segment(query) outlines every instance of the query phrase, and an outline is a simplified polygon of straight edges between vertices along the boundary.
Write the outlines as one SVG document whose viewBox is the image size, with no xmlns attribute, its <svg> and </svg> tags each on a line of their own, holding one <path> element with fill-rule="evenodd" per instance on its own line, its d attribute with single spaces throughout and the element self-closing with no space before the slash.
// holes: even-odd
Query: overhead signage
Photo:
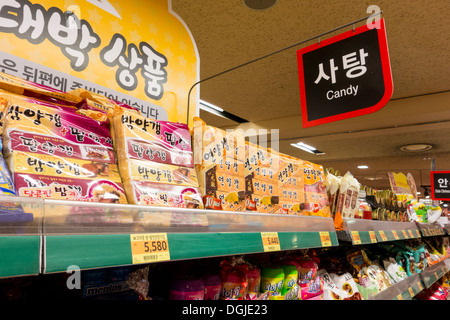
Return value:
<svg viewBox="0 0 450 320">
<path fill-rule="evenodd" d="M 95 92 L 137 108 L 147 117 L 162 120 L 187 123 L 187 100 L 190 87 L 199 80 L 199 60 L 197 48 L 189 30 L 182 20 L 171 9 L 170 0 L 107 0 L 70 0 L 2 0 L 0 4 L 0 71 L 66 92 L 79 88 L 83 88 Z M 190 94 L 190 119 L 197 115 L 199 96 L 198 88 Z"/>
<path fill-rule="evenodd" d="M 379 28 L 371 29 L 366 25 L 354 29 L 304 48 L 297 51 L 298 71 L 299 78 L 302 121 L 304 128 L 323 124 L 372 113 L 379 110 L 386 105 L 393 93 L 393 86 L 385 28 L 384 20 L 380 19 Z"/>
<path fill-rule="evenodd" d="M 434 200 L 439 200 L 450 201 L 450 171 L 431 171 L 431 198 Z"/>
<path fill-rule="evenodd" d="M 388 172 L 388 175 L 391 187 L 393 193 L 397 195 L 407 194 L 411 194 L 411 189 L 409 183 L 408 177 L 405 174 L 401 173 Z M 413 178 L 411 176 L 409 179 Z"/>
</svg>

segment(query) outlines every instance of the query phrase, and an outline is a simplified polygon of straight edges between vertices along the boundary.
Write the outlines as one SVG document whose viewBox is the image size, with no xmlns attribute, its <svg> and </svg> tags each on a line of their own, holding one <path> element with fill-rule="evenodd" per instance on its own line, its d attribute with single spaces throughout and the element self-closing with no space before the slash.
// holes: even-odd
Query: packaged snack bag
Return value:
<svg viewBox="0 0 450 320">
<path fill-rule="evenodd" d="M 221 283 L 220 276 L 217 274 L 208 274 L 203 277 L 204 287 L 205 292 L 204 293 L 204 300 L 219 300 L 220 295 Z"/>
<path fill-rule="evenodd" d="M 69 93 L 40 84 L 35 83 L 21 78 L 4 73 L 0 73 L 0 89 L 19 95 L 27 96 L 28 97 L 55 103 L 64 104 L 73 106 L 82 101 L 82 99 Z"/>
<path fill-rule="evenodd" d="M 265 213 L 279 213 L 279 201 L 280 201 L 278 185 L 278 167 L 279 169 L 278 153 L 269 148 L 266 148 L 247 141 L 245 143 L 245 166 L 244 170 L 245 182 L 245 194 L 247 201 L 247 210 Z"/>
<path fill-rule="evenodd" d="M 299 284 L 301 288 L 301 300 L 317 299 L 321 299 L 323 292 L 323 281 L 321 277 L 317 275 L 318 269 L 318 263 L 314 260 L 309 257 L 305 257 L 299 260 L 299 274 L 298 272 L 299 280 Z"/>
<path fill-rule="evenodd" d="M 169 300 L 204 300 L 205 291 L 203 279 L 178 279 L 174 280 L 171 286 L 169 294 Z"/>
<path fill-rule="evenodd" d="M 280 300 L 283 298 L 281 293 L 282 291 L 284 279 L 285 278 L 284 269 L 281 267 L 272 267 L 266 266 L 261 268 L 261 291 L 262 293 L 266 292 L 270 292 L 270 300 Z"/>
<path fill-rule="evenodd" d="M 260 292 L 261 276 L 261 272 L 259 268 L 255 266 L 249 266 L 248 270 L 246 272 L 246 277 L 248 286 L 246 295 L 245 299 L 248 300 L 256 300 L 257 297 Z"/>
<path fill-rule="evenodd" d="M 354 218 L 357 213 L 359 209 L 358 195 L 360 187 L 359 183 L 353 176 L 350 172 L 347 172 L 340 181 L 338 197 L 336 207 L 336 211 L 340 212 L 343 218 Z"/>
<path fill-rule="evenodd" d="M 2 139 L 0 139 L 0 194 L 9 195 L 16 195 L 16 191 L 14 185 L 11 175 L 5 161 L 3 157 L 3 152 Z"/>
<path fill-rule="evenodd" d="M 330 209 L 328 197 L 326 189 L 325 179 L 323 167 L 308 161 L 303 161 L 304 167 L 304 177 L 305 199 L 305 208 L 304 213 L 307 215 L 313 215 L 317 216 L 330 217 Z"/>
<path fill-rule="evenodd" d="M 298 271 L 296 266 L 294 265 L 283 265 L 284 273 L 285 278 L 284 276 L 283 286 L 281 291 L 281 295 L 284 296 L 297 284 L 298 280 Z"/>
<path fill-rule="evenodd" d="M 104 202 L 127 203 L 117 167 L 117 162 L 112 145 L 112 139 L 109 132 L 108 124 L 77 114 L 73 108 L 62 107 L 49 103 L 15 95 L 2 95 L 8 102 L 8 108 L 4 119 L 5 127 L 3 134 L 3 142 L 5 159 L 11 172 L 18 195 L 58 199 Z"/>
<path fill-rule="evenodd" d="M 113 116 L 115 137 L 116 141 L 115 145 L 118 158 L 119 169 L 127 198 L 129 203 L 145 205 L 188 208 L 203 208 L 202 198 L 199 191 L 196 171 L 194 167 L 189 129 L 185 124 L 154 120 L 146 118 L 132 110 L 123 108 L 116 108 Z"/>
<path fill-rule="evenodd" d="M 246 295 L 247 289 L 247 283 L 245 273 L 239 268 L 237 268 L 225 260 L 221 262 L 220 275 L 221 281 L 220 300 L 243 300 Z"/>
<path fill-rule="evenodd" d="M 401 265 L 397 263 L 397 262 L 393 257 L 389 257 L 388 260 L 383 260 L 384 268 L 393 280 L 396 284 L 397 283 L 407 278 L 407 274 L 406 272 Z"/>
<path fill-rule="evenodd" d="M 318 276 L 319 276 L 323 279 L 324 283 L 323 292 L 323 300 L 343 300 L 348 297 L 348 293 L 337 286 L 333 281 L 331 277 L 325 269 L 320 269 L 318 272 Z"/>
<path fill-rule="evenodd" d="M 352 275 L 349 273 L 343 273 L 345 274 L 339 276 L 336 274 L 332 274 L 330 275 L 332 280 L 336 285 L 339 289 L 345 292 L 345 295 L 343 300 L 363 300 L 363 297 L 359 291 L 357 286 L 354 280 Z"/>
<path fill-rule="evenodd" d="M 327 191 L 329 198 L 330 208 L 330 212 L 333 218 L 336 213 L 336 207 L 339 191 L 340 182 L 342 178 L 343 177 L 338 177 L 334 175 L 331 173 L 327 173 L 326 178 L 326 185 Z"/>
<path fill-rule="evenodd" d="M 244 137 L 241 131 L 225 131 L 218 128 L 206 125 L 201 119 L 197 118 L 194 120 L 193 135 L 195 169 L 198 177 L 200 193 L 202 194 L 205 208 L 210 209 L 230 211 L 245 211 L 245 191 L 244 168 Z"/>
</svg>

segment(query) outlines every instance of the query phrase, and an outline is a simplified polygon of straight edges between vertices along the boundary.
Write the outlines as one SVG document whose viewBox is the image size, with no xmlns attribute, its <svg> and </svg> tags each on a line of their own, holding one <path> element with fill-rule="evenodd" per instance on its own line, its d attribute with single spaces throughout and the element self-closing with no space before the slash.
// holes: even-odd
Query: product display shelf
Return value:
<svg viewBox="0 0 450 320">
<path fill-rule="evenodd" d="M 410 300 L 421 291 L 424 289 L 424 286 L 421 279 L 420 274 L 416 273 L 399 282 L 384 290 L 374 296 L 370 296 L 368 300 Z"/>
<path fill-rule="evenodd" d="M 421 233 L 423 237 L 434 236 L 444 235 L 446 234 L 441 224 L 435 223 L 424 223 L 418 222 L 417 224 Z"/>
<path fill-rule="evenodd" d="M 387 241 L 392 241 L 416 238 L 420 238 L 420 233 L 415 222 L 404 222 L 384 221 L 361 219 L 357 219 L 343 218 L 343 231 L 338 232 L 338 236 L 339 240 L 352 242 L 353 245 L 361 245 Z"/>
<path fill-rule="evenodd" d="M 430 287 L 450 270 L 450 257 L 447 257 L 447 258 L 432 265 L 423 270 L 420 274 L 421 278 L 426 289 Z"/>
<path fill-rule="evenodd" d="M 18 265 L 36 265 L 31 274 L 63 272 L 74 266 L 81 269 L 86 269 L 165 261 L 276 251 L 333 246 L 337 246 L 338 242 L 332 218 L 283 215 L 243 212 L 231 212 L 208 210 L 168 208 L 44 199 L 35 199 L 15 197 L 14 201 L 24 206 L 30 202 L 34 204 L 33 221 L 20 223 L 22 228 L 29 228 L 31 223 L 34 227 L 37 244 L 29 249 L 34 251 L 25 258 L 17 255 L 17 250 L 3 249 L 4 256 Z M 9 231 L 14 237 L 23 241 L 25 237 L 17 227 Z M 7 234 L 3 234 L 0 241 L 5 243 L 5 248 L 11 248 L 6 238 Z M 21 275 L 25 273 L 10 274 L 5 270 L 1 276 Z M 6 202 L 3 197 L 0 202 Z"/>
<path fill-rule="evenodd" d="M 6 196 L 2 196 L 0 204 L 0 278 L 7 277 L 34 275 L 39 274 L 41 269 L 41 256 L 40 256 L 42 241 L 41 233 L 42 229 L 42 224 L 43 208 L 41 199 L 30 198 L 20 199 L 19 202 L 17 197 Z"/>
</svg>

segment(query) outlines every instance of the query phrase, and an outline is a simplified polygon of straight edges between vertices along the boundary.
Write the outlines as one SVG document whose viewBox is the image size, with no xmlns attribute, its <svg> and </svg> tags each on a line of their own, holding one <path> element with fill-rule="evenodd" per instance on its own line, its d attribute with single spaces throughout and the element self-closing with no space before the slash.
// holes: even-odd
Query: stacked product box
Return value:
<svg viewBox="0 0 450 320">
<path fill-rule="evenodd" d="M 13 177 L 18 196 L 24 196 L 70 200 L 116 203 L 127 203 L 117 166 L 117 162 L 114 151 L 107 121 L 98 121 L 77 113 L 74 107 L 14 94 L 7 92 L 2 92 L 0 96 L 5 107 L 3 122 L 3 134 L 4 156 Z"/>
<path fill-rule="evenodd" d="M 325 177 L 323 166 L 307 161 L 303 161 L 304 169 L 304 177 L 305 205 L 304 210 L 301 212 L 306 215 L 312 215 L 316 216 L 329 217 L 331 216 L 330 209 L 329 200 L 326 188 Z"/>
<path fill-rule="evenodd" d="M 278 176 L 278 191 L 280 199 L 280 212 L 287 214 L 300 214 L 304 207 L 305 198 L 304 189 L 304 168 L 302 160 L 283 154 L 279 154 L 279 168 L 277 178 Z"/>
<path fill-rule="evenodd" d="M 196 118 L 194 121 L 193 133 L 195 165 L 199 181 L 199 186 L 203 197 L 203 201 L 205 208 L 210 209 L 232 211 L 245 211 L 245 190 L 244 167 L 245 152 L 244 145 L 244 137 L 241 131 L 237 130 L 225 131 L 215 127 L 206 125 L 201 119 Z"/>
<path fill-rule="evenodd" d="M 265 213 L 278 213 L 280 201 L 278 185 L 278 153 L 273 151 L 269 148 L 266 148 L 250 142 L 246 140 L 245 145 L 245 178 L 246 206 L 247 210 Z"/>
<path fill-rule="evenodd" d="M 194 164 L 190 133 L 188 128 L 185 124 L 154 120 L 135 113 L 131 110 L 122 108 L 117 110 L 113 117 L 115 138 L 115 145 L 118 158 L 119 169 L 127 198 L 129 203 L 144 205 L 183 208 L 203 208 L 201 196 Z"/>
</svg>

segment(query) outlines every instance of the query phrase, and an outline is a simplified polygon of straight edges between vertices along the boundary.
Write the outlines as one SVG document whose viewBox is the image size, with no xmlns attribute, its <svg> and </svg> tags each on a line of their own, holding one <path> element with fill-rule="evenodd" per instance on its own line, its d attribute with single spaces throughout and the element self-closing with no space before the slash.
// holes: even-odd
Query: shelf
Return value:
<svg viewBox="0 0 450 320">
<path fill-rule="evenodd" d="M 249 212 L 234 212 L 192 209 L 165 208 L 144 206 L 97 203 L 14 197 L 10 200 L 2 196 L 0 203 L 6 203 L 13 200 L 22 205 L 26 213 L 33 215 L 34 219 L 12 223 L 2 223 L 2 234 L 0 238 L 0 249 L 3 254 L 5 263 L 0 263 L 0 277 L 26 274 L 8 264 L 11 260 L 20 265 L 34 266 L 31 274 L 65 272 L 69 266 L 75 265 L 81 269 L 86 269 L 173 260 L 179 260 L 241 254 L 336 246 L 338 242 L 332 218 L 289 215 L 280 215 Z M 137 253 L 132 249 L 145 244 L 133 240 L 136 235 L 149 238 L 162 236 L 168 248 L 167 252 L 157 252 Z M 19 256 L 16 252 L 27 253 L 26 257 Z"/>
<path fill-rule="evenodd" d="M 41 254 L 42 239 L 41 234 L 42 230 L 42 200 L 34 198 L 20 198 L 8 196 L 3 196 L 0 205 L 0 277 L 6 277 L 36 275 L 40 273 L 41 269 Z"/>
<path fill-rule="evenodd" d="M 351 241 L 353 245 L 359 245 L 370 244 L 379 242 L 392 241 L 416 238 L 420 238 L 420 233 L 415 222 L 399 222 L 383 221 L 360 219 L 343 219 L 343 231 L 338 234 L 339 239 L 343 241 Z"/>
<path fill-rule="evenodd" d="M 422 271 L 420 275 L 421 275 L 422 280 L 426 288 L 429 288 L 434 283 L 438 280 L 450 270 L 450 259 L 449 257 L 435 264 L 428 267 Z"/>
<path fill-rule="evenodd" d="M 421 291 L 424 289 L 423 285 L 421 281 L 420 275 L 416 273 L 384 290 L 376 295 L 369 297 L 369 300 L 410 300 Z"/>
<path fill-rule="evenodd" d="M 433 236 L 444 235 L 446 234 L 443 228 L 440 224 L 436 223 L 419 223 L 421 222 L 417 223 L 417 224 L 423 237 Z"/>
</svg>

